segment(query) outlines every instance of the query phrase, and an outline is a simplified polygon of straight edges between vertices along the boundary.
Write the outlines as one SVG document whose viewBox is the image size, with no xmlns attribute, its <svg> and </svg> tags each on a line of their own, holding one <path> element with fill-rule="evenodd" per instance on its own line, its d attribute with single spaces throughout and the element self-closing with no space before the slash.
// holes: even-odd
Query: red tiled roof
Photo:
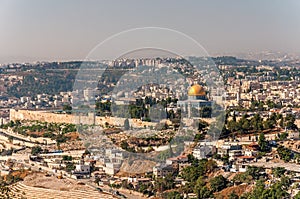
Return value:
<svg viewBox="0 0 300 199">
<path fill-rule="evenodd" d="M 260 146 L 255 142 L 253 142 L 248 145 L 249 146 Z"/>
<path fill-rule="evenodd" d="M 240 156 L 236 158 L 245 159 L 254 159 L 256 157 L 252 156 Z"/>
</svg>

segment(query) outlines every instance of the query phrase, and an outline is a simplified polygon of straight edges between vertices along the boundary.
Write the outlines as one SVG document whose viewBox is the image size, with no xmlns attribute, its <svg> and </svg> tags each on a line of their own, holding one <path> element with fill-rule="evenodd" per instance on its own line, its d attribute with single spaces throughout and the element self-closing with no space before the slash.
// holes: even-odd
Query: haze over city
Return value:
<svg viewBox="0 0 300 199">
<path fill-rule="evenodd" d="M 57 0 L 47 1 L 30 0 L 26 1 L 10 0 L 1 0 L 0 5 L 0 25 L 1 29 L 0 36 L 0 55 L 2 63 L 15 62 L 61 60 L 83 60 L 96 45 L 112 35 L 133 28 L 153 26 L 173 29 L 184 33 L 193 38 L 205 48 L 210 55 L 235 55 L 243 53 L 269 51 L 299 54 L 300 50 L 300 25 L 300 2 L 295 0 L 284 1 L 274 0 L 261 1 L 257 0 L 249 1 L 239 1 L 235 0 L 223 1 L 157 1 L 145 2 L 131 0 L 127 1 L 95 1 L 71 0 L 61 1 Z M 132 41 L 125 41 L 119 43 L 120 47 Z M 164 38 L 154 36 L 154 40 L 161 40 Z"/>
</svg>

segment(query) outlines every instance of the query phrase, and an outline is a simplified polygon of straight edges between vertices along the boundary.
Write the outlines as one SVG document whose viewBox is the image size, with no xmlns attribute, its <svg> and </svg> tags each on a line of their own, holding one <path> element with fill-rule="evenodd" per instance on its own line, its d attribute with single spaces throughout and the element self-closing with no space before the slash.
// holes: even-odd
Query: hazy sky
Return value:
<svg viewBox="0 0 300 199">
<path fill-rule="evenodd" d="M 263 51 L 276 51 L 291 52 L 300 54 L 300 1 L 296 0 L 225 0 L 216 1 L 212 0 L 203 1 L 197 0 L 192 1 L 156 0 L 147 1 L 139 0 L 109 0 L 105 1 L 87 0 L 0 0 L 0 62 L 44 60 L 57 60 L 84 59 L 91 50 L 99 43 L 114 34 L 128 29 L 147 26 L 155 26 L 173 29 L 184 33 L 195 39 L 206 49 L 209 54 L 224 53 L 228 54 L 240 52 Z M 159 36 L 154 35 L 152 40 L 160 40 Z M 124 41 L 121 45 L 135 41 Z M 114 49 L 108 49 L 112 54 Z"/>
</svg>

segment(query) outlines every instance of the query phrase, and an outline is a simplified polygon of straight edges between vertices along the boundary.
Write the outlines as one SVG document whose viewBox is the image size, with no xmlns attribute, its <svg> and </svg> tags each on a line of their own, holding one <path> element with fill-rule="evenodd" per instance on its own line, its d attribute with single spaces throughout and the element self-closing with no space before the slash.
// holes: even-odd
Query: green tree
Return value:
<svg viewBox="0 0 300 199">
<path fill-rule="evenodd" d="M 125 130 L 129 130 L 130 128 L 130 126 L 128 118 L 126 118 L 124 122 L 124 128 Z"/>
<path fill-rule="evenodd" d="M 64 155 L 63 157 L 63 161 L 72 161 L 73 157 L 72 159 L 72 156 Z"/>
<path fill-rule="evenodd" d="M 125 141 L 124 140 L 120 143 L 122 144 L 120 145 L 122 149 L 127 150 L 129 146 L 129 144 Z"/>
<path fill-rule="evenodd" d="M 75 166 L 73 162 L 67 162 L 66 165 L 66 171 L 69 172 L 70 172 L 75 169 Z"/>
<path fill-rule="evenodd" d="M 66 105 L 63 105 L 63 111 L 68 112 L 66 113 L 71 113 L 72 109 L 72 106 L 68 104 L 64 104 Z"/>
<path fill-rule="evenodd" d="M 288 129 L 297 129 L 297 126 L 295 124 L 295 116 L 291 114 L 287 115 L 285 119 L 286 127 Z"/>
<path fill-rule="evenodd" d="M 198 130 L 201 131 L 202 131 L 210 125 L 207 123 L 207 122 L 203 120 L 199 120 L 198 126 Z"/>
<path fill-rule="evenodd" d="M 228 180 L 221 175 L 219 175 L 215 177 L 210 180 L 210 185 L 213 192 L 217 192 L 222 190 L 227 187 Z"/>
<path fill-rule="evenodd" d="M 234 191 L 230 193 L 229 198 L 230 199 L 239 199 L 239 197 Z"/>
<path fill-rule="evenodd" d="M 282 132 L 284 133 L 279 134 L 279 138 L 281 141 L 286 139 L 288 137 L 288 133 L 286 132 Z"/>
<path fill-rule="evenodd" d="M 195 183 L 197 179 L 201 176 L 203 176 L 206 172 L 206 164 L 208 161 L 207 159 L 204 159 L 200 160 L 196 160 L 192 161 L 192 165 L 187 167 L 182 170 L 181 174 L 182 178 L 189 182 L 194 183 Z"/>
<path fill-rule="evenodd" d="M 70 139 L 71 138 L 64 136 L 66 135 L 60 134 L 56 135 L 56 139 L 55 137 L 57 144 L 63 143 Z"/>
<path fill-rule="evenodd" d="M 277 149 L 278 154 L 282 160 L 286 161 L 284 162 L 289 162 L 292 158 L 292 154 L 290 150 L 282 146 L 279 146 Z"/>
<path fill-rule="evenodd" d="M 300 191 L 298 191 L 298 192 L 294 197 L 294 199 L 300 199 Z"/>
<path fill-rule="evenodd" d="M 36 155 L 42 152 L 43 151 L 41 147 L 39 146 L 34 146 L 33 148 L 32 146 L 31 153 L 32 155 Z"/>
<path fill-rule="evenodd" d="M 229 131 L 231 132 L 235 132 L 237 129 L 237 124 L 234 120 L 230 120 L 227 125 Z"/>
<path fill-rule="evenodd" d="M 261 175 L 260 173 L 264 171 L 265 170 L 261 167 L 252 166 L 248 166 L 247 169 L 246 173 L 254 179 L 257 180 L 259 179 Z"/>
<path fill-rule="evenodd" d="M 164 198 L 169 199 L 183 199 L 183 197 L 179 192 L 175 191 L 170 191 L 172 192 L 168 192 L 164 193 Z"/>
<path fill-rule="evenodd" d="M 263 122 L 264 129 L 270 129 L 274 128 L 274 127 L 276 123 L 275 121 L 274 123 L 274 120 L 267 119 L 267 120 Z"/>
<path fill-rule="evenodd" d="M 241 126 L 243 131 L 247 131 L 250 130 L 250 124 L 248 120 L 249 119 L 243 119 L 245 120 L 240 120 L 240 121 L 242 125 Z"/>
<path fill-rule="evenodd" d="M 274 176 L 279 178 L 283 176 L 286 171 L 287 170 L 283 167 L 277 167 L 272 169 L 272 174 L 273 172 Z"/>
<path fill-rule="evenodd" d="M 261 196 L 260 199 L 268 198 L 272 198 L 277 199 L 288 198 L 286 197 L 290 195 L 287 192 L 288 188 L 290 184 L 290 179 L 289 181 L 288 177 L 284 177 L 280 179 L 282 180 L 274 184 L 268 189 L 266 189 L 263 191 Z"/>
<path fill-rule="evenodd" d="M 258 180 L 256 183 L 256 184 L 252 192 L 248 195 L 247 199 L 265 199 L 263 198 L 262 197 L 263 193 L 265 190 L 265 185 L 263 180 Z"/>
<path fill-rule="evenodd" d="M 12 143 L 13 143 L 13 139 L 15 139 L 11 136 L 9 136 L 8 139 L 9 142 Z"/>
<path fill-rule="evenodd" d="M 154 183 L 155 187 L 156 190 L 160 192 L 174 188 L 174 180 L 172 175 L 170 174 L 167 175 L 163 178 L 157 178 Z"/>
<path fill-rule="evenodd" d="M 212 192 L 206 185 L 205 181 L 204 181 L 202 176 L 200 176 L 197 180 L 193 189 L 194 192 L 197 196 L 197 198 L 210 198 L 212 196 Z"/>
<path fill-rule="evenodd" d="M 258 143 L 259 146 L 261 151 L 266 152 L 268 149 L 268 142 L 266 141 L 264 133 L 260 133 Z"/>
<path fill-rule="evenodd" d="M 253 181 L 253 177 L 251 176 L 246 172 L 242 173 L 238 173 L 237 175 L 235 175 L 233 179 L 232 179 L 234 183 L 238 184 L 245 183 L 251 183 Z"/>
</svg>

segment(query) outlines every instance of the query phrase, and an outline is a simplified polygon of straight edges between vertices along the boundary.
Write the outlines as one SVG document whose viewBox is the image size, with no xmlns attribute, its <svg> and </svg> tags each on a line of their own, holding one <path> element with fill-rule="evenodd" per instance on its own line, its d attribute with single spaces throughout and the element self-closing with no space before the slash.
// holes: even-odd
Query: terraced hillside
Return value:
<svg viewBox="0 0 300 199">
<path fill-rule="evenodd" d="M 94 191 L 89 189 L 85 190 L 79 190 L 63 191 L 51 189 L 43 188 L 28 186 L 21 182 L 19 182 L 11 186 L 11 190 L 14 195 L 16 195 L 12 198 L 19 199 L 42 199 L 40 198 L 47 199 L 65 199 L 69 198 L 76 199 L 97 199 L 101 198 L 109 199 L 113 199 L 117 198 L 113 196 L 108 194 L 99 192 L 95 189 Z"/>
</svg>

